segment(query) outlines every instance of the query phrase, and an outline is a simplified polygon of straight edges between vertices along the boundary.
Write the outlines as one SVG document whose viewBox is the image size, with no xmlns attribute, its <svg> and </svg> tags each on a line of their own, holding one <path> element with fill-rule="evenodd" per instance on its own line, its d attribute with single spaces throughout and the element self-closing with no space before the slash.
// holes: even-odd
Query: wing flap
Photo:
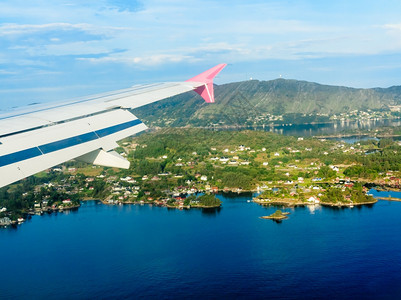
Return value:
<svg viewBox="0 0 401 300">
<path fill-rule="evenodd" d="M 99 149 L 109 151 L 117 146 L 116 141 L 135 134 L 148 128 L 129 111 L 123 110 L 117 110 L 102 114 L 70 122 L 35 130 L 34 134 L 27 132 L 7 137 L 3 139 L 0 145 L 0 174 L 9 174 L 9 176 L 1 176 L 0 181 L 0 187 L 36 173 L 43 170 Z"/>
</svg>

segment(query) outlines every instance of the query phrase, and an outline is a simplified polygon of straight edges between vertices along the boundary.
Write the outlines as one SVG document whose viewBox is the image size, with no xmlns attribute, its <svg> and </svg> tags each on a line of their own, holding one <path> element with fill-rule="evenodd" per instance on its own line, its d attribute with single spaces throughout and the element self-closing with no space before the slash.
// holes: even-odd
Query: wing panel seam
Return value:
<svg viewBox="0 0 401 300">
<path fill-rule="evenodd" d="M 19 151 L 1 156 L 0 157 L 0 167 L 23 161 L 32 158 L 44 155 L 88 142 L 105 137 L 118 132 L 138 125 L 143 124 L 139 119 L 130 121 L 98 130 L 79 135 L 72 137 L 30 148 Z"/>
</svg>

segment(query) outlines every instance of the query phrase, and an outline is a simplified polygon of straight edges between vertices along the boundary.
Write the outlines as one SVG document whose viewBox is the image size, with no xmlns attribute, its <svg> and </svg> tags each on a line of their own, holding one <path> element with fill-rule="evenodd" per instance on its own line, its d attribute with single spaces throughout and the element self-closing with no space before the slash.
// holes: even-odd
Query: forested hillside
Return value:
<svg viewBox="0 0 401 300">
<path fill-rule="evenodd" d="M 357 110 L 366 112 L 373 111 L 389 111 L 391 106 L 401 104 L 401 87 L 397 86 L 388 88 L 360 89 L 337 86 L 331 86 L 303 81 L 278 79 L 270 81 L 259 81 L 255 80 L 226 84 L 215 87 L 216 104 L 206 104 L 196 93 L 192 92 L 173 97 L 135 110 L 137 116 L 152 126 L 209 126 L 213 124 L 226 125 L 247 124 L 251 125 L 257 120 L 273 122 L 277 119 L 294 123 L 300 123 L 326 121 L 332 116 Z"/>
</svg>

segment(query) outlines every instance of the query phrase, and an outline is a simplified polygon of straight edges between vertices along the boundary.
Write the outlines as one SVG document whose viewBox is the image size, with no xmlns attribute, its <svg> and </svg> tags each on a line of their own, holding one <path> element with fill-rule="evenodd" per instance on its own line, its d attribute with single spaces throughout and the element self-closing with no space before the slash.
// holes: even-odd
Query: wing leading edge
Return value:
<svg viewBox="0 0 401 300">
<path fill-rule="evenodd" d="M 117 147 L 117 141 L 147 129 L 146 125 L 128 110 L 176 95 L 193 90 L 199 94 L 209 103 L 214 102 L 213 79 L 226 65 L 220 64 L 207 71 L 184 82 L 177 82 L 135 86 L 131 88 L 83 98 L 72 101 L 40 106 L 35 106 L 10 112 L 0 115 L 0 187 L 2 187 L 69 160 L 75 159 L 99 165 L 123 168 L 129 168 L 129 162 L 112 150 Z"/>
</svg>

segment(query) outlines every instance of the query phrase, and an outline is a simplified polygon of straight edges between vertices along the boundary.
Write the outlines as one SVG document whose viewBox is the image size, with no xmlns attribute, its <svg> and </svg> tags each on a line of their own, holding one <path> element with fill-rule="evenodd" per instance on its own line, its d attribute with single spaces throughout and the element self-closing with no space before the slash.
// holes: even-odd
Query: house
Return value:
<svg viewBox="0 0 401 300">
<path fill-rule="evenodd" d="M 4 218 L 0 218 L 0 226 L 7 226 L 12 224 L 12 223 L 11 219 L 7 217 L 2 217 Z"/>
<path fill-rule="evenodd" d="M 205 175 L 203 175 L 199 178 L 203 181 L 207 181 L 207 176 Z"/>
<path fill-rule="evenodd" d="M 132 179 L 132 177 L 128 176 L 126 177 L 120 178 L 121 182 L 122 181 L 128 182 L 127 181 Z"/>
<path fill-rule="evenodd" d="M 316 204 L 320 203 L 320 200 L 317 198 L 313 196 L 312 196 L 306 200 L 311 203 Z"/>
<path fill-rule="evenodd" d="M 331 165 L 330 164 L 330 168 L 334 171 L 339 172 L 339 168 L 335 166 Z"/>
</svg>

